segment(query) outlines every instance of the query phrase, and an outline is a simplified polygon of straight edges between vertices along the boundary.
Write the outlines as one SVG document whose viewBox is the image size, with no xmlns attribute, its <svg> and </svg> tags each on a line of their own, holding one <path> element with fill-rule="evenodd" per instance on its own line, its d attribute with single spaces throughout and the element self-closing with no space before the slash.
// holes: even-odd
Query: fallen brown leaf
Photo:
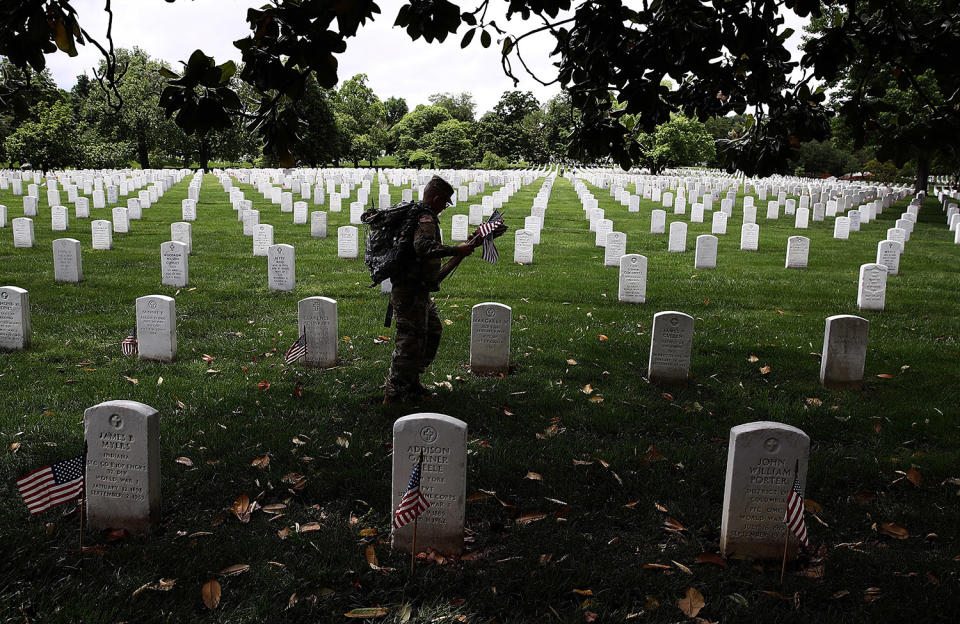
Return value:
<svg viewBox="0 0 960 624">
<path fill-rule="evenodd" d="M 705 601 L 702 595 L 697 589 L 691 587 L 687 589 L 685 597 L 678 601 L 678 606 L 683 613 L 689 618 L 694 618 L 705 605 Z"/>
<path fill-rule="evenodd" d="M 888 379 L 892 379 L 893 377 L 893 375 L 887 374 L 878 374 L 877 377 L 879 378 Z"/>
<path fill-rule="evenodd" d="M 676 533 L 685 532 L 689 530 L 679 522 L 679 521 L 672 517 L 668 517 L 664 522 L 664 528 L 668 531 Z"/>
<path fill-rule="evenodd" d="M 208 580 L 202 587 L 201 593 L 204 604 L 206 605 L 208 609 L 215 609 L 219 604 L 221 596 L 221 588 L 219 583 L 215 580 Z"/>
<path fill-rule="evenodd" d="M 592 596 L 595 594 L 589 589 L 584 590 L 578 589 L 573 589 L 572 592 L 583 596 Z"/>
<path fill-rule="evenodd" d="M 527 512 L 522 514 L 515 519 L 516 524 L 525 525 L 537 521 L 541 520 L 547 517 L 547 514 L 542 512 Z"/>
<path fill-rule="evenodd" d="M 192 467 L 194 464 L 193 462 L 190 458 L 186 457 L 179 457 L 175 459 L 176 463 L 178 463 L 188 467 Z"/>
<path fill-rule="evenodd" d="M 525 479 L 527 479 L 541 481 L 543 480 L 541 475 L 539 473 L 533 472 L 528 472 L 525 477 Z"/>
<path fill-rule="evenodd" d="M 379 570 L 379 566 L 378 561 L 373 544 L 369 544 L 366 549 L 365 553 L 366 559 L 370 567 L 375 570 Z"/>
<path fill-rule="evenodd" d="M 268 467 L 270 463 L 270 455 L 263 455 L 254 459 L 251 463 L 252 467 L 264 468 Z"/>
<path fill-rule="evenodd" d="M 770 373 L 772 368 L 768 365 L 767 365 L 760 368 L 760 371 L 762 375 L 766 375 Z"/>
<path fill-rule="evenodd" d="M 138 379 L 129 377 L 125 375 L 124 374 L 124 379 L 135 385 L 139 384 L 139 383 Z"/>
<path fill-rule="evenodd" d="M 249 522 L 251 511 L 252 513 L 250 498 L 245 494 L 241 494 L 234 502 L 231 508 L 231 511 L 241 523 L 245 523 Z"/>
<path fill-rule="evenodd" d="M 600 341 L 607 341 L 609 340 L 607 336 L 603 334 L 598 334 L 598 336 L 597 336 Z"/>
<path fill-rule="evenodd" d="M 750 355 L 748 358 L 748 360 L 750 363 L 754 363 L 760 360 L 759 359 L 758 357 L 754 355 Z"/>
<path fill-rule="evenodd" d="M 880 534 L 902 540 L 909 538 L 909 532 L 904 528 L 892 523 L 883 522 L 876 525 L 876 529 Z"/>
<path fill-rule="evenodd" d="M 264 391 L 270 388 L 271 384 L 267 381 L 259 381 L 257 385 L 260 390 Z"/>
<path fill-rule="evenodd" d="M 728 565 L 725 559 L 721 555 L 713 553 L 704 552 L 697 555 L 695 559 L 696 563 L 716 565 L 722 567 L 727 567 Z"/>
<path fill-rule="evenodd" d="M 234 564 L 220 571 L 221 576 L 233 576 L 237 575 L 242 574 L 250 570 L 250 564 Z"/>
<path fill-rule="evenodd" d="M 923 478 L 920 472 L 915 469 L 911 469 L 906 472 L 906 478 L 917 487 L 921 486 L 923 482 Z"/>
</svg>

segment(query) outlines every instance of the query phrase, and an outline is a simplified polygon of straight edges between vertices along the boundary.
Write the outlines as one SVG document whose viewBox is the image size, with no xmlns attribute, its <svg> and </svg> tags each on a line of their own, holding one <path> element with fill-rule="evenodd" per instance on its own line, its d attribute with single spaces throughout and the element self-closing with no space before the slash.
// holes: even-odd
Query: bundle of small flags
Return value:
<svg viewBox="0 0 960 624">
<path fill-rule="evenodd" d="M 297 340 L 290 346 L 285 355 L 285 363 L 289 366 L 305 356 L 307 352 L 306 345 L 306 340 L 305 333 L 301 333 Z"/>
<path fill-rule="evenodd" d="M 809 542 L 805 525 L 804 516 L 804 504 L 803 495 L 800 488 L 799 475 L 795 469 L 795 478 L 791 489 L 788 495 L 787 503 L 784 520 L 791 532 L 797 537 L 799 541 L 805 548 L 809 546 Z"/>
<path fill-rule="evenodd" d="M 482 258 L 493 265 L 499 258 L 499 254 L 494 243 L 494 239 L 502 234 L 507 230 L 503 220 L 503 214 L 499 211 L 495 210 L 488 219 L 479 226 L 477 233 L 483 238 L 483 247 Z"/>
<path fill-rule="evenodd" d="M 421 472 L 423 461 L 423 455 L 421 452 L 418 463 L 414 467 L 406 490 L 401 499 L 394 513 L 393 527 L 398 529 L 417 518 L 420 514 L 430 506 L 430 504 L 423 495 L 420 490 Z"/>
<path fill-rule="evenodd" d="M 125 356 L 137 355 L 138 351 L 138 343 L 136 333 L 136 328 L 134 328 L 120 344 L 121 352 Z"/>
<path fill-rule="evenodd" d="M 29 510 L 33 515 L 63 503 L 71 499 L 81 497 L 84 486 L 84 471 L 85 455 L 51 464 L 38 469 L 16 481 L 18 490 Z"/>
</svg>

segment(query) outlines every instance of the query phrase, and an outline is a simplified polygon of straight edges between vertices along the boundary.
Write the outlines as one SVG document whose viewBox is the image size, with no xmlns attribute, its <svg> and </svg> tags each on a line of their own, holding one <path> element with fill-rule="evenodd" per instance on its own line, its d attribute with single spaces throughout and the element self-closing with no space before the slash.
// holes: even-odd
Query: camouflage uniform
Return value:
<svg viewBox="0 0 960 624">
<path fill-rule="evenodd" d="M 439 219 L 428 206 L 421 204 L 422 208 L 414 235 L 413 246 L 416 258 L 401 275 L 395 276 L 392 280 L 391 302 L 396 323 L 395 347 L 385 390 L 387 397 L 401 399 L 419 394 L 421 389 L 419 377 L 434 359 L 438 349 L 442 332 L 442 326 L 435 303 L 429 293 L 439 291 L 439 274 L 442 258 L 457 255 L 456 247 L 443 245 L 439 225 Z"/>
</svg>

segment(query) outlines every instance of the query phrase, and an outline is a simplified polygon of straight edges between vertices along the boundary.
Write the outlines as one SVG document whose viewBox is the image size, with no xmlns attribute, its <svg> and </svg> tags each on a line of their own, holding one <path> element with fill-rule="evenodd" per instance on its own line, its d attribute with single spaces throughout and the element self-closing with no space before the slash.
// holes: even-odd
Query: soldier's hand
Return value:
<svg viewBox="0 0 960 624">
<path fill-rule="evenodd" d="M 468 243 L 460 243 L 456 248 L 458 256 L 463 257 L 467 256 L 473 253 L 475 245 Z"/>
</svg>

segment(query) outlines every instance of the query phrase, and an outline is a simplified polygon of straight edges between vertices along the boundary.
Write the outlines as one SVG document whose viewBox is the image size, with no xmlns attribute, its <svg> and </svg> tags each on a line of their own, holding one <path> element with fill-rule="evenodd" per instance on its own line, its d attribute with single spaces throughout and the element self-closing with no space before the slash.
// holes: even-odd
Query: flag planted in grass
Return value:
<svg viewBox="0 0 960 624">
<path fill-rule="evenodd" d="M 136 355 L 138 352 L 138 344 L 135 327 L 120 344 L 122 355 L 127 356 Z"/>
<path fill-rule="evenodd" d="M 414 467 L 406 490 L 394 514 L 393 527 L 398 529 L 414 520 L 425 510 L 431 505 L 420 491 L 421 474 L 423 459 L 422 452 L 417 463 Z"/>
<path fill-rule="evenodd" d="M 84 465 L 85 457 L 82 455 L 77 457 L 52 464 L 38 469 L 18 480 L 17 485 L 20 494 L 31 513 L 36 514 L 80 496 L 83 490 L 84 482 Z"/>
<path fill-rule="evenodd" d="M 297 340 L 290 346 L 285 355 L 285 362 L 288 366 L 292 364 L 305 356 L 307 351 L 306 346 L 306 340 L 305 333 L 301 333 Z"/>
<path fill-rule="evenodd" d="M 784 520 L 790 530 L 798 539 L 805 548 L 809 546 L 809 543 L 804 518 L 804 506 L 803 495 L 800 488 L 799 476 L 795 469 L 795 478 L 791 489 L 788 496 Z"/>
</svg>

